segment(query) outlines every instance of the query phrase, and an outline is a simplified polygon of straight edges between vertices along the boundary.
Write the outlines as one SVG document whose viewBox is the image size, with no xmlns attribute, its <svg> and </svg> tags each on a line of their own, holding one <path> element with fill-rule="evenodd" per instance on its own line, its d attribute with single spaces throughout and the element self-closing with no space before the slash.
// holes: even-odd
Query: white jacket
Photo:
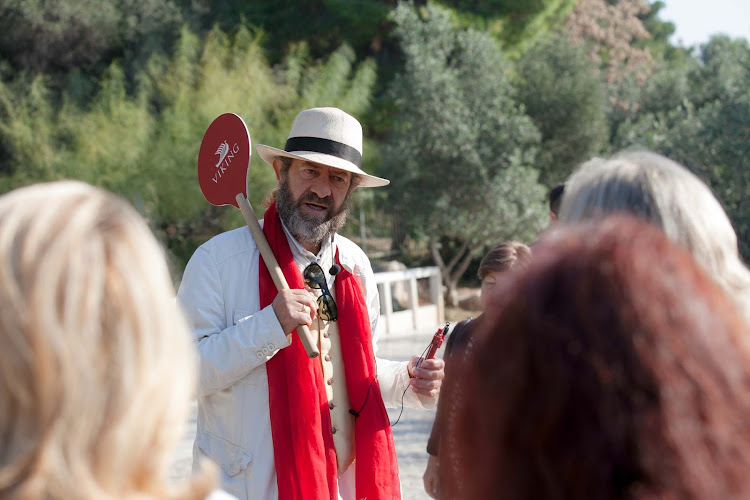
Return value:
<svg viewBox="0 0 750 500">
<path fill-rule="evenodd" d="M 220 234 L 198 248 L 186 267 L 177 296 L 193 327 L 193 333 L 200 355 L 197 432 L 193 452 L 194 468 L 198 466 L 201 458 L 206 455 L 221 467 L 222 488 L 241 499 L 278 499 L 268 398 L 268 381 L 265 363 L 281 348 L 288 346 L 289 342 L 270 305 L 260 311 L 258 290 L 259 254 L 247 226 Z M 337 235 L 335 239 L 341 265 L 358 276 L 364 285 L 376 352 L 376 328 L 379 315 L 379 298 L 370 262 L 360 248 L 348 239 Z M 390 407 L 400 406 L 409 381 L 406 363 L 376 358 L 378 378 L 385 404 Z M 317 256 L 306 251 L 287 234 L 296 263 L 302 271 L 310 261 L 318 261 L 325 270 L 330 268 L 335 250 L 328 241 Z M 403 403 L 410 407 L 424 407 L 419 398 L 409 389 Z"/>
</svg>

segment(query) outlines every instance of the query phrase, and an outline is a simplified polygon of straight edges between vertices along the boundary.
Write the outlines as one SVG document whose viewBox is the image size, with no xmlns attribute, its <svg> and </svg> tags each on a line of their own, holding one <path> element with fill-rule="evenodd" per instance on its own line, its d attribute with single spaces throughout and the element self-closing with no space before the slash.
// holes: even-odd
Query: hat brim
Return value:
<svg viewBox="0 0 750 500">
<path fill-rule="evenodd" d="M 261 144 L 256 144 L 256 150 L 261 158 L 270 165 L 273 165 L 274 158 L 281 156 L 315 163 L 347 171 L 359 175 L 362 179 L 358 187 L 380 187 L 390 184 L 389 180 L 368 174 L 351 162 L 347 160 L 335 156 L 317 152 L 305 151 L 299 151 L 289 152 L 265 145 Z"/>
</svg>

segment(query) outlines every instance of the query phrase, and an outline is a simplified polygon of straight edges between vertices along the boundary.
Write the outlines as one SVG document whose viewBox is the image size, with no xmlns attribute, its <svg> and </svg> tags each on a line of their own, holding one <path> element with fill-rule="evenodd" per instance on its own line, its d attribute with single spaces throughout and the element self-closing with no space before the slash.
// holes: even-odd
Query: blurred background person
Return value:
<svg viewBox="0 0 750 500">
<path fill-rule="evenodd" d="M 650 222 L 663 230 L 669 238 L 687 248 L 698 262 L 727 292 L 741 310 L 746 320 L 750 319 L 750 273 L 740 258 L 736 234 L 727 215 L 708 187 L 684 167 L 663 156 L 647 151 L 622 152 L 608 159 L 594 159 L 583 165 L 566 183 L 565 194 L 560 210 L 560 221 L 568 223 L 605 216 L 612 213 L 629 213 Z"/>
<path fill-rule="evenodd" d="M 443 430 L 455 439 L 441 441 L 441 487 L 445 498 L 572 499 L 655 499 L 659 498 L 704 499 L 750 498 L 750 399 L 750 353 L 745 325 L 732 302 L 685 250 L 667 239 L 661 231 L 632 217 L 620 216 L 562 229 L 544 237 L 534 254 L 534 260 L 527 272 L 512 275 L 502 295 L 479 323 L 460 374 L 451 373 L 450 388 L 460 378 L 461 391 L 451 391 L 454 417 Z"/>
<path fill-rule="evenodd" d="M 550 222 L 553 223 L 557 221 L 562 200 L 565 188 L 565 184 L 563 183 L 557 185 L 549 191 L 548 195 L 549 213 Z"/>
<path fill-rule="evenodd" d="M 162 251 L 144 221 L 127 202 L 102 190 L 80 182 L 69 181 L 29 186 L 0 196 L 0 437 L 0 499 L 49 500 L 206 498 L 213 484 L 206 473 L 185 485 L 171 485 L 167 481 L 176 443 L 182 435 L 194 389 L 197 365 L 186 324 L 174 303 L 175 295 Z"/>
<path fill-rule="evenodd" d="M 527 268 L 531 260 L 531 250 L 525 244 L 515 241 L 509 241 L 501 243 L 488 252 L 483 258 L 478 269 L 478 275 L 481 281 L 481 293 L 480 300 L 482 311 L 486 312 L 497 299 L 508 272 L 512 269 L 522 269 Z M 433 498 L 440 498 L 439 477 L 439 461 L 438 457 L 441 435 L 441 421 L 451 417 L 445 414 L 446 403 L 441 405 L 440 401 L 447 401 L 451 396 L 444 393 L 439 400 L 435 418 L 427 446 L 428 460 L 423 479 L 426 492 Z M 471 337 L 471 332 L 475 323 L 472 317 L 456 324 L 449 336 L 446 345 L 444 356 L 446 363 L 446 373 L 450 373 L 451 359 L 455 356 L 461 356 L 461 352 Z"/>
</svg>

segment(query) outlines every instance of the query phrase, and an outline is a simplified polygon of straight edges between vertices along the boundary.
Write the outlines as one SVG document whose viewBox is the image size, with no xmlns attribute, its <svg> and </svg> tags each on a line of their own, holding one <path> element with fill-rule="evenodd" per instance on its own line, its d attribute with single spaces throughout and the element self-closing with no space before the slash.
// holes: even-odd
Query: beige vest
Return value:
<svg viewBox="0 0 750 500">
<path fill-rule="evenodd" d="M 341 348 L 339 329 L 337 322 L 330 322 L 317 318 L 313 322 L 311 328 L 314 337 L 318 338 L 319 355 L 330 412 L 334 445 L 337 458 L 338 471 L 340 476 L 355 459 L 354 440 L 354 416 L 349 413 L 350 407 Z"/>
</svg>

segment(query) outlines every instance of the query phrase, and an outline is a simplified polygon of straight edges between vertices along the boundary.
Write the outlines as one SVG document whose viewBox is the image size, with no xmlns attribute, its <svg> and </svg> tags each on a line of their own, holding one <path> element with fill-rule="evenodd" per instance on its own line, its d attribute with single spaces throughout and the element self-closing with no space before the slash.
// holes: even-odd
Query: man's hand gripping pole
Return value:
<svg viewBox="0 0 750 500">
<path fill-rule="evenodd" d="M 242 193 L 236 195 L 236 200 L 242 213 L 248 227 L 264 261 L 277 290 L 288 289 L 290 288 L 259 224 L 253 208 Z M 309 358 L 313 358 L 318 357 L 319 353 L 311 332 L 305 323 L 297 326 L 296 330 Z"/>
</svg>

